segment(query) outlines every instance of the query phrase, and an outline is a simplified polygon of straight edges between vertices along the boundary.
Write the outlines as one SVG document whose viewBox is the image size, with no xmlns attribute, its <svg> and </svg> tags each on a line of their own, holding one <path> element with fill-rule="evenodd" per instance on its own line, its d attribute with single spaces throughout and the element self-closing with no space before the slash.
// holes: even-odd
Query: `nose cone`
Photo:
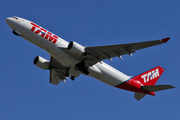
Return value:
<svg viewBox="0 0 180 120">
<path fill-rule="evenodd" d="M 13 23 L 12 18 L 9 17 L 5 19 L 7 24 L 10 25 L 8 26 L 12 28 L 13 27 Z"/>
<path fill-rule="evenodd" d="M 9 25 L 12 21 L 13 20 L 9 17 L 8 17 L 5 19 L 7 24 Z"/>
</svg>

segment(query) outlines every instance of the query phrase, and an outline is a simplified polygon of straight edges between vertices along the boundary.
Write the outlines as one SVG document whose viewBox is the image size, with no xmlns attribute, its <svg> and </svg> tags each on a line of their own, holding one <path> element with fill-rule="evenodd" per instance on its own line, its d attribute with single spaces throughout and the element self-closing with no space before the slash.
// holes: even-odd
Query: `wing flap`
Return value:
<svg viewBox="0 0 180 120">
<path fill-rule="evenodd" d="M 66 78 L 67 80 L 66 76 L 62 71 L 58 69 L 52 68 L 50 71 L 50 83 L 55 84 L 53 85 L 58 85 L 62 80 L 64 83 Z"/>
<path fill-rule="evenodd" d="M 55 84 L 53 85 L 58 85 L 62 80 L 64 83 L 66 78 L 68 81 L 67 74 L 68 76 L 68 71 L 66 67 L 64 66 L 54 58 L 51 56 L 50 63 L 51 68 L 50 71 L 50 83 Z"/>
</svg>

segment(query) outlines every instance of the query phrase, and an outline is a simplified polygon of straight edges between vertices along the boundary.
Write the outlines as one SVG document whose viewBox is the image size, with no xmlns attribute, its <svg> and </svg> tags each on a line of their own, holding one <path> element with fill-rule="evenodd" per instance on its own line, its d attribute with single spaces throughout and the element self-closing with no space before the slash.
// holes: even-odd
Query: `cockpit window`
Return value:
<svg viewBox="0 0 180 120">
<path fill-rule="evenodd" d="M 13 18 L 18 20 L 18 18 L 17 17 L 13 17 Z"/>
</svg>

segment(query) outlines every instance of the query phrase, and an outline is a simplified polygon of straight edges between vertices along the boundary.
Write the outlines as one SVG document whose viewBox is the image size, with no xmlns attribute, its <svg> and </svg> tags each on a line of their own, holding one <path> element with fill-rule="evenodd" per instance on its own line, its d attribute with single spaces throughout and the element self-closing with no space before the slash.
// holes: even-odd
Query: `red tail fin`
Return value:
<svg viewBox="0 0 180 120">
<path fill-rule="evenodd" d="M 144 85 L 154 85 L 157 81 L 161 75 L 163 73 L 165 69 L 161 68 L 163 67 L 158 66 L 154 68 L 141 74 L 134 77 L 132 78 L 135 80 L 139 81 Z"/>
</svg>

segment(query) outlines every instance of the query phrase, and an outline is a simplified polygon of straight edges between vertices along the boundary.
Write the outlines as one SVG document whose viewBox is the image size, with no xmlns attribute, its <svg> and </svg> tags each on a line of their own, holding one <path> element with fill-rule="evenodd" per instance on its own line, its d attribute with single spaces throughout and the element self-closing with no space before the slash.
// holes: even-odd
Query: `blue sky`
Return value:
<svg viewBox="0 0 180 120">
<path fill-rule="evenodd" d="M 137 0 L 139 1 L 131 0 L 61 0 L 42 1 L 32 0 L 21 0 L 17 1 L 11 0 L 4 0 L 0 6 L 0 30 L 1 36 L 0 53 L 1 57 L 0 94 L 0 119 L 5 120 L 17 119 L 20 120 L 30 120 L 34 119 L 53 120 L 59 119 L 70 120 L 101 120 L 99 119 L 108 120 L 130 119 L 137 120 L 145 119 L 148 120 L 156 119 L 169 120 L 176 120 L 180 117 L 179 113 L 180 109 L 180 80 L 179 76 L 180 60 L 179 54 L 180 48 L 180 22 L 180 6 L 180 0 Z M 126 74 L 134 76 L 159 65 L 166 69 L 156 84 L 171 84 L 177 88 L 164 91 L 157 92 L 155 97 L 148 95 L 138 102 L 134 98 L 134 93 L 115 88 L 107 85 L 93 78 L 82 75 L 74 81 L 61 82 L 57 87 L 49 83 L 49 71 L 42 70 L 33 65 L 34 58 L 39 55 L 49 60 L 49 55 L 44 51 L 34 45 L 19 37 L 13 35 L 11 30 L 5 22 L 5 17 L 18 16 L 32 21 L 42 26 L 48 30 L 68 41 L 75 41 L 85 46 L 92 46 L 107 45 L 129 43 L 160 39 L 167 37 L 172 38 L 165 44 L 140 50 L 133 54 L 133 58 L 128 55 L 122 56 L 123 60 L 117 58 L 113 58 L 113 62 L 106 60 L 104 61 Z"/>
</svg>

